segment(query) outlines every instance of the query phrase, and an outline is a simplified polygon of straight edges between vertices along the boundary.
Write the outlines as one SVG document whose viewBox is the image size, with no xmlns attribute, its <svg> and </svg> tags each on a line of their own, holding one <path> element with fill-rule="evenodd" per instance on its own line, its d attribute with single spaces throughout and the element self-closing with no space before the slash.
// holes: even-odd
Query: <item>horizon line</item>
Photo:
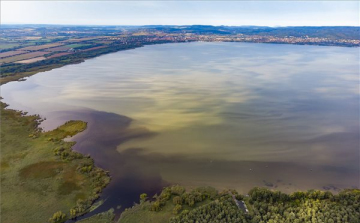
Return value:
<svg viewBox="0 0 360 223">
<path fill-rule="evenodd" d="M 29 23 L 31 24 L 23 23 L 1 23 L 0 26 L 5 25 L 23 25 L 21 26 L 28 25 L 36 25 L 41 26 L 39 25 L 46 26 L 120 26 L 130 26 L 134 27 L 155 26 L 203 26 L 224 27 L 266 27 L 275 28 L 296 27 L 360 27 L 360 25 L 357 26 L 353 25 L 313 25 L 315 26 L 309 25 L 289 25 L 285 26 L 279 25 L 272 26 L 268 25 L 220 25 L 200 24 L 187 24 L 177 25 L 165 24 L 167 25 L 162 24 L 158 24 L 128 25 L 124 25 L 116 24 L 118 25 L 94 24 L 47 24 Z"/>
</svg>

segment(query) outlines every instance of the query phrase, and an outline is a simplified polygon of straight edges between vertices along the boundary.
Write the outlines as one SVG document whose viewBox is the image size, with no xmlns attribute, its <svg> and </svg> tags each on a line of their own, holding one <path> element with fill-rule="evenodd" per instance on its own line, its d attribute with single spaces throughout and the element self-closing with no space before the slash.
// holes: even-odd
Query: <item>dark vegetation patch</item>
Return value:
<svg viewBox="0 0 360 223">
<path fill-rule="evenodd" d="M 34 178 L 38 179 L 52 177 L 56 176 L 61 171 L 63 170 L 64 163 L 60 162 L 53 162 L 49 161 L 51 162 L 41 162 L 29 165 L 23 168 L 19 171 L 19 176 L 23 178 Z"/>
<path fill-rule="evenodd" d="M 77 193 L 75 196 L 74 202 L 75 201 L 80 200 L 85 200 L 86 198 L 86 194 L 79 192 L 81 193 Z"/>
<path fill-rule="evenodd" d="M 74 191 L 80 190 L 82 188 L 75 183 L 75 182 L 70 181 L 66 181 L 64 182 L 59 186 L 58 193 L 60 195 L 67 195 L 73 192 Z"/>
<path fill-rule="evenodd" d="M 0 165 L 1 171 L 5 170 L 6 168 L 10 167 L 10 166 L 8 162 L 9 161 L 1 161 Z"/>
</svg>

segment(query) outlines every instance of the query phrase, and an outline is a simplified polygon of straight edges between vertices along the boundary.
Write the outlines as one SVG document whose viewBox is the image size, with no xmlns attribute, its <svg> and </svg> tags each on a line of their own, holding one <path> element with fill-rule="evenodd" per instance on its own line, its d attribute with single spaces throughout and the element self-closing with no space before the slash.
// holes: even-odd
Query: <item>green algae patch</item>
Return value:
<svg viewBox="0 0 360 223">
<path fill-rule="evenodd" d="M 61 221 L 81 215 L 89 211 L 92 204 L 99 196 L 100 191 L 109 183 L 110 178 L 106 172 L 94 166 L 93 160 L 89 157 L 76 152 L 71 149 L 75 142 L 64 142 L 64 138 L 73 136 L 86 129 L 86 123 L 81 121 L 70 121 L 50 132 L 44 132 L 38 127 L 41 120 L 38 116 L 28 116 L 23 112 L 7 109 L 5 103 L 0 103 L 1 113 L 1 222 L 5 223 L 46 222 L 53 222 L 57 219 Z"/>
</svg>

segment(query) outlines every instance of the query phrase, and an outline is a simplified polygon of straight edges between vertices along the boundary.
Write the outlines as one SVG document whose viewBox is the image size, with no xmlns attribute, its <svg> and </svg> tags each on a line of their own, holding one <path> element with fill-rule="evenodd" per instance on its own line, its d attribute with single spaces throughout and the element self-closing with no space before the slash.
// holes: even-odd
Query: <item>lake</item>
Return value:
<svg viewBox="0 0 360 223">
<path fill-rule="evenodd" d="M 10 104 L 10 108 L 27 111 L 31 114 L 39 114 L 47 119 L 42 124 L 43 129 L 50 130 L 70 119 L 84 120 L 89 123 L 88 129 L 71 139 L 76 141 L 75 150 L 92 156 L 98 166 L 110 171 L 112 181 L 102 194 L 102 198 L 107 200 L 95 213 L 119 206 L 118 212 L 138 201 L 141 192 L 153 194 L 168 184 L 180 184 L 190 188 L 207 185 L 220 189 L 231 188 L 245 194 L 254 186 L 261 186 L 288 192 L 299 190 L 320 189 L 335 192 L 344 188 L 359 188 L 359 48 L 246 43 L 187 43 L 154 45 L 110 54 L 87 60 L 83 63 L 71 65 L 34 75 L 25 81 L 8 83 L 1 87 L 3 101 Z"/>
</svg>

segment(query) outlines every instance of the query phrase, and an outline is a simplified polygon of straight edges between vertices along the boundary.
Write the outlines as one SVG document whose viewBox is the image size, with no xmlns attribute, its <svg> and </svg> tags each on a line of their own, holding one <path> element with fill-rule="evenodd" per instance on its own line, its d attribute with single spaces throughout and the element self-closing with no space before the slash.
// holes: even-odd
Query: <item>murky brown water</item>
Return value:
<svg viewBox="0 0 360 223">
<path fill-rule="evenodd" d="M 48 130 L 70 119 L 81 119 L 89 122 L 89 129 L 74 138 L 77 142 L 75 149 L 93 156 L 99 166 L 110 171 L 113 180 L 102 196 L 110 198 L 100 210 L 121 204 L 125 207 L 131 205 L 142 191 L 153 193 L 168 183 L 178 183 L 191 187 L 209 185 L 219 188 L 234 188 L 244 193 L 254 186 L 265 186 L 288 192 L 296 190 L 319 189 L 337 190 L 341 188 L 359 187 L 359 48 L 352 48 L 241 43 L 188 43 L 149 46 L 102 56 L 80 64 L 72 65 L 35 75 L 24 82 L 14 82 L 2 86 L 2 97 L 13 108 L 40 114 L 48 119 L 42 125 Z"/>
</svg>

